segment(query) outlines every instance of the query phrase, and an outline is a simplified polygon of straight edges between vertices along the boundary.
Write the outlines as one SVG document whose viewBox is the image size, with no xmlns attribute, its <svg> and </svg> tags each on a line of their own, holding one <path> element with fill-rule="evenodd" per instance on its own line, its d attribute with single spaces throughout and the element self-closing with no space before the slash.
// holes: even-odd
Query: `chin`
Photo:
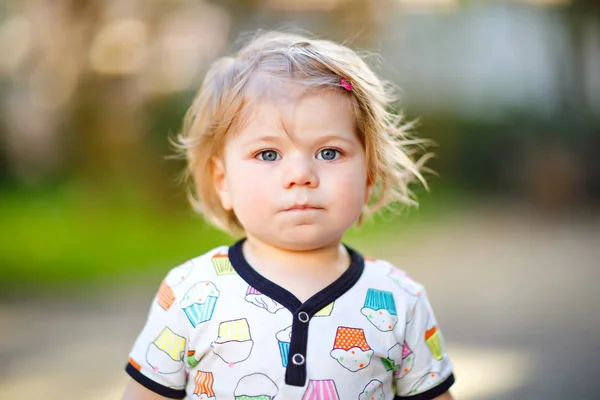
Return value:
<svg viewBox="0 0 600 400">
<path fill-rule="evenodd" d="M 330 230 L 324 231 L 313 226 L 307 226 L 298 226 L 285 231 L 273 238 L 273 243 L 278 245 L 278 247 L 294 251 L 308 251 L 321 248 L 331 244 L 338 244 L 343 234 L 343 230 L 339 232 Z"/>
</svg>

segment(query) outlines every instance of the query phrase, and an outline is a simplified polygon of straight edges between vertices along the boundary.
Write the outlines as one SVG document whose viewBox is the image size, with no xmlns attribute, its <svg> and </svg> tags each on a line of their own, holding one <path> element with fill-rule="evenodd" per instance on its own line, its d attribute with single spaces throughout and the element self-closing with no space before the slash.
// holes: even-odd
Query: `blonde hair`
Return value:
<svg viewBox="0 0 600 400">
<path fill-rule="evenodd" d="M 190 202 L 195 209 L 216 226 L 232 234 L 242 232 L 243 228 L 234 213 L 223 208 L 213 183 L 213 159 L 221 153 L 227 133 L 239 126 L 244 111 L 250 104 L 249 87 L 257 75 L 289 80 L 308 89 L 329 89 L 347 93 L 351 100 L 358 135 L 366 154 L 368 183 L 372 185 L 371 198 L 362 213 L 370 213 L 394 203 L 406 205 L 418 205 L 408 185 L 416 178 L 427 188 L 426 182 L 422 175 L 423 166 L 432 153 L 427 153 L 414 160 L 416 154 L 421 153 L 428 141 L 409 137 L 408 133 L 409 125 L 401 125 L 402 117 L 387 110 L 397 99 L 392 93 L 393 87 L 379 79 L 356 52 L 345 46 L 328 41 L 308 38 L 300 35 L 280 32 L 265 32 L 257 35 L 233 57 L 225 57 L 216 61 L 208 71 L 200 89 L 185 117 L 182 132 L 177 138 L 174 144 L 179 152 L 187 159 L 185 178 L 188 184 Z M 352 91 L 342 88 L 341 77 L 352 83 Z"/>
</svg>

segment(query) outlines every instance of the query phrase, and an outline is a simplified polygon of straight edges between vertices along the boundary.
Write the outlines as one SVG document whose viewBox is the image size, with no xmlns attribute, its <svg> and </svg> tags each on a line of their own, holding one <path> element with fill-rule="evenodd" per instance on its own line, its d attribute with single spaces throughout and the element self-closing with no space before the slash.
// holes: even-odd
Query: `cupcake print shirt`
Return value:
<svg viewBox="0 0 600 400">
<path fill-rule="evenodd" d="M 243 240 L 230 247 L 222 246 L 171 270 L 161 284 L 150 310 L 147 321 L 131 351 L 126 370 L 131 377 L 150 390 L 168 398 L 216 400 L 367 400 L 432 399 L 446 392 L 454 382 L 451 363 L 445 351 L 443 338 L 423 287 L 412 280 L 403 272 L 385 261 L 366 259 L 350 248 L 351 264 L 344 274 L 330 285 L 303 303 L 288 291 L 263 277 L 246 262 L 242 253 Z"/>
</svg>

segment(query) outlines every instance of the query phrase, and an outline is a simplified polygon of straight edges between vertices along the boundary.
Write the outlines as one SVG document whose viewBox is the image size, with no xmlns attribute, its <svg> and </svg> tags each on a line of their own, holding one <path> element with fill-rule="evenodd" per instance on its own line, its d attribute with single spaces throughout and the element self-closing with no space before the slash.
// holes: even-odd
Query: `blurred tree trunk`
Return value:
<svg viewBox="0 0 600 400">
<path fill-rule="evenodd" d="M 597 1 L 583 0 L 575 0 L 571 6 L 564 9 L 561 14 L 567 45 L 564 53 L 557 52 L 558 79 L 560 108 L 556 111 L 556 121 L 567 129 L 560 137 L 547 137 L 540 145 L 530 163 L 529 178 L 529 190 L 535 204 L 548 211 L 560 211 L 573 207 L 586 200 L 586 192 L 593 184 L 595 174 L 592 166 L 596 161 L 597 154 L 591 154 L 589 145 L 591 141 L 588 133 L 594 129 L 588 122 L 594 120 L 593 115 L 595 105 L 591 104 L 590 85 L 588 80 L 592 73 L 589 68 L 591 29 L 594 23 L 598 24 L 600 13 L 600 7 Z"/>
</svg>

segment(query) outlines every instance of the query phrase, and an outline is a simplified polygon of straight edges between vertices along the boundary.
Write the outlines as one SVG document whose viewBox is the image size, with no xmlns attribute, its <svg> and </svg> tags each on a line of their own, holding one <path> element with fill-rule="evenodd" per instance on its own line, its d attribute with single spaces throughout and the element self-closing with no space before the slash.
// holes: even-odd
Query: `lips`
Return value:
<svg viewBox="0 0 600 400">
<path fill-rule="evenodd" d="M 283 210 L 286 211 L 307 211 L 322 210 L 322 208 L 320 207 L 308 204 L 303 204 L 299 205 L 294 205 Z"/>
</svg>

